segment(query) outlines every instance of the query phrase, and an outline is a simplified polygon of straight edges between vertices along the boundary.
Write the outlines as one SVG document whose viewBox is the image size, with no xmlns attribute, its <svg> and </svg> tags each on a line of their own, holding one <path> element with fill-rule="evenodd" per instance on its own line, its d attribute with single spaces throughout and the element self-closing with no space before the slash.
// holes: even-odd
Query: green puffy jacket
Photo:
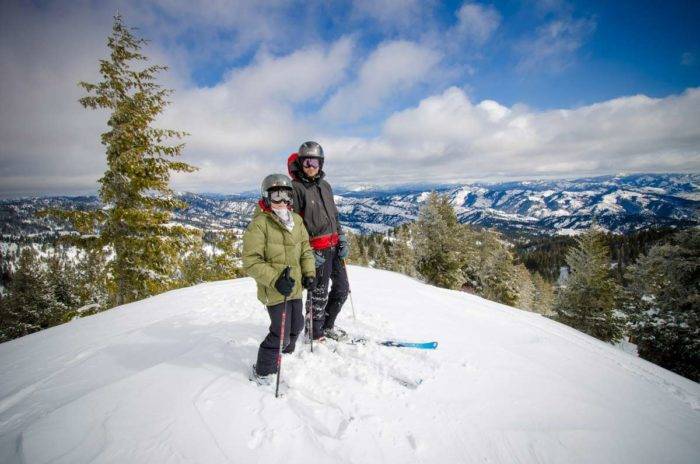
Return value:
<svg viewBox="0 0 700 464">
<path fill-rule="evenodd" d="M 266 306 L 274 305 L 284 301 L 284 296 L 277 291 L 274 286 L 275 282 L 288 265 L 291 269 L 291 276 L 295 281 L 294 289 L 288 299 L 301 299 L 302 291 L 301 281 L 303 276 L 315 277 L 315 261 L 308 235 L 302 219 L 298 214 L 292 213 L 295 225 L 291 232 L 285 227 L 273 212 L 259 204 L 254 216 L 243 237 L 243 265 L 245 272 L 257 282 L 257 297 Z"/>
</svg>

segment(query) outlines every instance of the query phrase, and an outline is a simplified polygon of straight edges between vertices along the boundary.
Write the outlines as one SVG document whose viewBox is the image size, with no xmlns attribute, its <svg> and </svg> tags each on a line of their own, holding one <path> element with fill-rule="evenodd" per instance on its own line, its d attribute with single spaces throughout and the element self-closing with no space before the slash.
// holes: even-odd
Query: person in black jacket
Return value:
<svg viewBox="0 0 700 464">
<path fill-rule="evenodd" d="M 345 336 L 345 332 L 335 327 L 335 321 L 347 297 L 349 288 L 347 276 L 343 261 L 349 253 L 348 241 L 341 228 L 331 186 L 324 178 L 325 174 L 323 170 L 324 155 L 322 147 L 318 143 L 310 141 L 301 145 L 298 152 L 291 155 L 288 160 L 288 166 L 293 188 L 293 210 L 302 216 L 310 238 L 316 261 L 316 285 L 311 295 L 313 322 L 313 339 L 321 339 L 327 337 L 336 339 Z M 329 293 L 329 279 L 333 283 Z"/>
</svg>

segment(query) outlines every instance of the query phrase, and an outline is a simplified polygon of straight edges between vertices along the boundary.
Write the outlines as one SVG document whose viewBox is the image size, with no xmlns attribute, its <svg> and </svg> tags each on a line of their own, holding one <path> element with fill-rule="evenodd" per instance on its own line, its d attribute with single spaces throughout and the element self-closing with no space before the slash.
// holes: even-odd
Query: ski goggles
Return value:
<svg viewBox="0 0 700 464">
<path fill-rule="evenodd" d="M 279 190 L 273 190 L 269 192 L 269 198 L 271 202 L 276 203 L 280 203 L 284 202 L 288 204 L 292 204 L 292 192 L 287 189 L 283 189 Z"/>
<path fill-rule="evenodd" d="M 316 168 L 316 169 L 320 168 L 320 160 L 316 158 L 304 158 L 302 162 L 302 166 L 305 168 Z"/>
</svg>

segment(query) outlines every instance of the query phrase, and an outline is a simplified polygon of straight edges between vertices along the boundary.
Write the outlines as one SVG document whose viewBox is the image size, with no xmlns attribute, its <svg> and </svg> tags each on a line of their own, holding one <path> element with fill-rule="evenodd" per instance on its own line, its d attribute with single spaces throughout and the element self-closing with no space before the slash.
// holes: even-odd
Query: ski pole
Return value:
<svg viewBox="0 0 700 464">
<path fill-rule="evenodd" d="M 310 345 L 310 350 L 313 354 L 313 307 L 311 303 L 311 294 L 312 292 L 307 289 L 306 312 L 308 319 L 308 333 Z"/>
<path fill-rule="evenodd" d="M 282 362 L 282 354 L 284 345 L 285 327 L 286 322 L 287 302 L 288 297 L 285 295 L 281 321 L 280 334 L 280 339 L 279 350 L 277 360 L 277 373 L 276 382 L 275 397 L 278 398 L 279 394 L 279 390 L 280 378 Z M 284 272 L 285 277 L 289 279 L 290 267 L 287 267 Z"/>
<path fill-rule="evenodd" d="M 353 318 L 356 322 L 356 316 L 355 309 L 352 297 L 352 293 L 349 280 L 349 276 L 348 278 L 348 293 L 350 300 L 353 316 Z M 345 260 L 341 260 L 342 263 L 347 277 L 348 275 L 347 269 L 346 265 Z"/>
</svg>

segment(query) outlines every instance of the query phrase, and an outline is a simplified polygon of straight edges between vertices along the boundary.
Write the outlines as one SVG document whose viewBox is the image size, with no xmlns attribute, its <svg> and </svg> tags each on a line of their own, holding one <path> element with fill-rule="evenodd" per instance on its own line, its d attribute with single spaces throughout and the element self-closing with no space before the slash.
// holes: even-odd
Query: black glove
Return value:
<svg viewBox="0 0 700 464">
<path fill-rule="evenodd" d="M 284 296 L 287 297 L 291 294 L 294 287 L 295 281 L 290 275 L 290 269 L 288 266 L 282 273 L 276 281 L 274 286 L 277 291 Z"/>
<path fill-rule="evenodd" d="M 315 277 L 304 276 L 302 280 L 302 287 L 310 291 L 314 290 L 316 287 L 316 281 Z"/>
</svg>

